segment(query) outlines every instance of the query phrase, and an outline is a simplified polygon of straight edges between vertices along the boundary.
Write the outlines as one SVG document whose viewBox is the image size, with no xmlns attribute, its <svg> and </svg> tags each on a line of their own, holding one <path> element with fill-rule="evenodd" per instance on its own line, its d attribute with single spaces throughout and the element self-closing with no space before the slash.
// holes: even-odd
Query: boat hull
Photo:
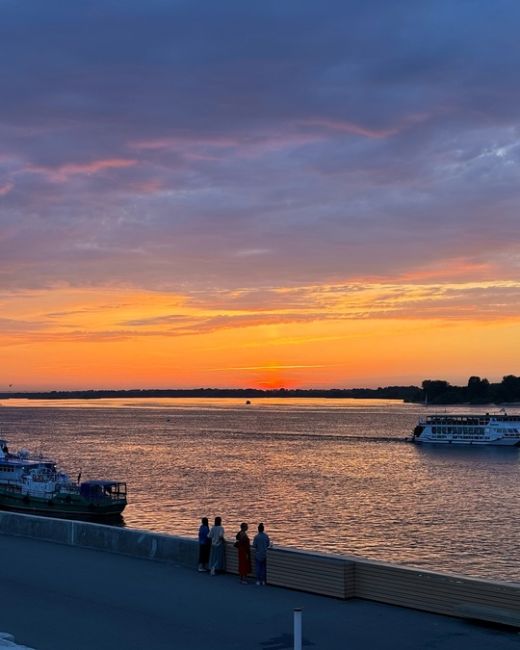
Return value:
<svg viewBox="0 0 520 650">
<path fill-rule="evenodd" d="M 448 445 L 467 446 L 490 446 L 513 447 L 520 447 L 520 440 L 508 439 L 498 439 L 489 441 L 487 440 L 478 441 L 478 440 L 471 441 L 452 439 L 454 440 L 440 440 L 425 438 L 419 438 L 417 437 L 412 440 L 416 444 Z"/>
<path fill-rule="evenodd" d="M 88 501 L 80 497 L 57 497 L 49 499 L 35 496 L 26 496 L 6 491 L 0 487 L 0 508 L 18 512 L 72 518 L 81 517 L 96 518 L 108 518 L 120 515 L 126 506 L 126 500 L 113 500 L 109 502 L 97 501 Z"/>
</svg>

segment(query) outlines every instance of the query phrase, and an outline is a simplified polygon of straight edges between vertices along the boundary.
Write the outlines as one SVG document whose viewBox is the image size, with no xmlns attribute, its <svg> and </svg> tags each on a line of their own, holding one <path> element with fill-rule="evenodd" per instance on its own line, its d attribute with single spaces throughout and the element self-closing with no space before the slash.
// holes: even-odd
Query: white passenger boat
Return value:
<svg viewBox="0 0 520 650">
<path fill-rule="evenodd" d="M 419 443 L 477 445 L 520 446 L 520 415 L 509 415 L 505 412 L 498 414 L 485 413 L 481 415 L 473 414 L 433 414 L 420 419 L 413 432 L 412 442 Z"/>
</svg>

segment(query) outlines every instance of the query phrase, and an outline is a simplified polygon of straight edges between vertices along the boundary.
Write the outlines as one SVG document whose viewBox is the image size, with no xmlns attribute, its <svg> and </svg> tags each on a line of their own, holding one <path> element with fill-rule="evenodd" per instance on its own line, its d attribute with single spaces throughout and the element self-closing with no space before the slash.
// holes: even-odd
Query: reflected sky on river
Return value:
<svg viewBox="0 0 520 650">
<path fill-rule="evenodd" d="M 9 442 L 12 450 L 22 447 L 54 456 L 74 478 L 81 468 L 83 478 L 114 478 L 128 481 L 130 503 L 124 514 L 126 526 L 194 536 L 200 516 L 222 515 L 228 536 L 233 536 L 242 520 L 253 526 L 263 520 L 275 543 L 310 549 L 347 553 L 428 568 L 520 582 L 520 504 L 518 498 L 520 451 L 516 448 L 451 448 L 412 445 L 404 442 L 425 407 L 380 400 L 255 400 L 250 406 L 237 399 L 146 399 L 133 401 L 115 400 L 41 402 L 7 401 L 0 410 L 0 432 Z M 467 412 L 469 407 L 454 407 L 450 411 Z"/>
</svg>

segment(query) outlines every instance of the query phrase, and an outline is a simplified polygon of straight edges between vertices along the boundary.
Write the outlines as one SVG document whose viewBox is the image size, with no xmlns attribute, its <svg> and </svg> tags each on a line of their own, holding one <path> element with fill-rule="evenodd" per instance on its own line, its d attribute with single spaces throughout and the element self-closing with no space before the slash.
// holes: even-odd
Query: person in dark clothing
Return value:
<svg viewBox="0 0 520 650">
<path fill-rule="evenodd" d="M 246 523 L 242 523 L 240 527 L 240 531 L 237 533 L 235 545 L 238 550 L 238 566 L 240 578 L 240 582 L 243 584 L 247 584 L 247 577 L 251 570 L 250 545 L 250 541 L 247 534 L 248 526 Z"/>
<path fill-rule="evenodd" d="M 203 572 L 208 571 L 208 567 L 211 545 L 211 541 L 209 537 L 209 523 L 207 517 L 203 517 L 201 520 L 201 525 L 199 528 L 198 536 L 199 546 L 199 556 L 198 571 Z"/>
</svg>

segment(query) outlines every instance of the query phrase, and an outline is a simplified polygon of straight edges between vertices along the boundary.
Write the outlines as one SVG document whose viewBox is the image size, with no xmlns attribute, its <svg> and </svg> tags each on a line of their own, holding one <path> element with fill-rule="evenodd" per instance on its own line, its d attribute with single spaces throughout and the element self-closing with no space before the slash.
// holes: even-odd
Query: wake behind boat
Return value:
<svg viewBox="0 0 520 650">
<path fill-rule="evenodd" d="M 501 414 L 491 414 L 487 413 L 482 415 L 468 414 L 434 414 L 420 419 L 413 432 L 412 442 L 419 443 L 477 445 L 520 446 L 520 415 L 508 415 L 505 411 Z"/>
<path fill-rule="evenodd" d="M 14 454 L 9 452 L 5 441 L 0 440 L 0 508 L 39 514 L 69 517 L 111 517 L 121 514 L 127 504 L 127 495 L 126 483 L 117 481 L 95 480 L 81 482 L 73 482 L 66 473 L 59 470 L 55 461 L 48 458 L 31 456 L 28 451 L 22 450 Z"/>
</svg>

